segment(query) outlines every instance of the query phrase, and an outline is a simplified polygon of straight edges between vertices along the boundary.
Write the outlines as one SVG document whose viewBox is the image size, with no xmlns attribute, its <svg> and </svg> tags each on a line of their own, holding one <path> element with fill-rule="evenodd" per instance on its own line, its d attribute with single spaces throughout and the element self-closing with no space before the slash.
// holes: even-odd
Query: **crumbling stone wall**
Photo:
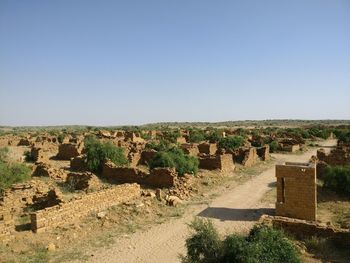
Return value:
<svg viewBox="0 0 350 263">
<path fill-rule="evenodd" d="M 293 219 L 285 217 L 277 216 L 269 216 L 265 215 L 260 219 L 260 223 L 264 224 L 271 225 L 277 228 L 280 228 L 298 238 L 309 238 L 315 236 L 326 238 L 328 238 L 341 244 L 344 245 L 350 246 L 350 231 L 347 229 L 339 229 L 329 226 L 321 225 L 317 223 L 298 219 Z"/>
<path fill-rule="evenodd" d="M 90 172 L 73 172 L 68 174 L 67 178 L 66 183 L 72 187 L 76 190 L 88 190 L 86 191 L 94 190 L 98 190 L 101 186 L 100 180 L 97 176 Z"/>
<path fill-rule="evenodd" d="M 262 161 L 265 161 L 270 159 L 270 149 L 269 145 L 265 145 L 265 146 L 257 148 L 256 151 L 257 149 L 257 154 Z"/>
<path fill-rule="evenodd" d="M 31 144 L 30 140 L 27 138 L 21 138 L 17 145 L 20 146 L 30 146 Z"/>
<path fill-rule="evenodd" d="M 67 177 L 67 174 L 65 170 L 61 169 L 57 169 L 53 167 L 51 167 L 51 165 L 47 163 L 41 163 L 36 163 L 35 170 L 34 168 L 33 176 L 42 177 L 49 177 L 55 180 L 60 181 L 65 181 Z"/>
<path fill-rule="evenodd" d="M 137 184 L 124 184 L 108 189 L 96 192 L 90 193 L 75 200 L 70 202 L 61 204 L 56 206 L 44 209 L 31 214 L 31 229 L 35 232 L 44 232 L 59 226 L 72 223 L 74 221 L 86 216 L 92 212 L 98 212 L 106 209 L 112 206 L 131 200 L 140 196 L 141 194 L 140 186 Z"/>
<path fill-rule="evenodd" d="M 80 156 L 73 157 L 70 161 L 70 166 L 71 170 L 76 171 L 83 171 L 87 170 L 86 159 L 87 158 L 83 155 L 78 155 Z"/>
<path fill-rule="evenodd" d="M 33 207 L 31 208 L 41 207 L 45 206 L 46 207 L 58 204 L 58 203 L 62 202 L 62 194 L 58 189 L 53 186 L 37 180 L 32 180 L 25 183 L 17 184 L 14 185 L 10 188 L 4 191 L 0 198 L 0 214 L 8 212 L 12 215 L 21 215 L 26 208 Z"/>
<path fill-rule="evenodd" d="M 247 148 L 246 147 L 242 147 L 232 152 L 233 154 L 233 158 L 236 163 L 240 163 L 241 164 L 245 167 L 250 167 L 254 165 L 257 162 L 258 158 L 257 151 L 255 147 L 251 147 Z"/>
<path fill-rule="evenodd" d="M 49 158 L 48 156 L 48 152 L 43 149 L 43 148 L 35 146 L 34 145 L 31 149 L 31 155 L 33 159 L 34 162 L 47 162 Z"/>
<path fill-rule="evenodd" d="M 136 167 L 139 163 L 141 159 L 141 153 L 139 152 L 129 152 L 128 156 L 127 156 L 129 163 L 130 166 L 132 167 Z"/>
<path fill-rule="evenodd" d="M 276 215 L 314 221 L 316 220 L 317 198 L 316 175 L 315 163 L 286 163 L 282 165 L 276 165 L 277 189 Z"/>
<path fill-rule="evenodd" d="M 300 150 L 300 144 L 301 142 L 295 139 L 289 138 L 288 139 L 284 139 L 280 141 L 279 142 L 279 146 L 280 150 L 288 152 L 295 152 L 299 150 Z"/>
<path fill-rule="evenodd" d="M 82 143 L 74 144 L 76 143 L 64 143 L 60 145 L 59 144 L 59 149 L 58 151 L 57 158 L 61 160 L 69 160 L 74 157 L 78 156 L 81 154 L 84 147 L 84 144 Z"/>
<path fill-rule="evenodd" d="M 350 150 L 348 150 L 345 148 L 341 147 L 337 147 L 337 148 L 330 151 L 331 152 L 327 154 L 324 149 L 317 150 L 317 156 L 318 160 L 326 163 L 329 165 L 334 166 L 338 165 L 343 166 L 349 164 L 350 164 Z"/>
<path fill-rule="evenodd" d="M 125 132 L 124 137 L 125 135 L 125 141 L 138 142 L 144 142 L 144 140 L 139 133 L 129 132 Z"/>
<path fill-rule="evenodd" d="M 200 155 L 199 160 L 199 168 L 209 170 L 214 170 L 218 169 L 223 172 L 227 172 L 234 171 L 235 167 L 231 154 L 223 154 L 219 155 Z"/>
<path fill-rule="evenodd" d="M 199 154 L 200 153 L 212 155 L 215 155 L 218 149 L 217 144 L 213 143 L 202 143 L 198 145 Z"/>
<path fill-rule="evenodd" d="M 172 187 L 175 185 L 175 181 L 177 177 L 177 173 L 175 169 L 176 168 L 153 168 L 150 173 L 145 179 L 144 184 L 149 185 L 155 187 L 161 187 L 159 188 L 168 187 Z"/>
<path fill-rule="evenodd" d="M 141 158 L 140 163 L 143 164 L 147 164 L 149 163 L 151 159 L 153 159 L 157 152 L 157 151 L 152 149 L 150 150 L 146 150 L 142 151 L 141 156 Z"/>
<path fill-rule="evenodd" d="M 197 156 L 199 153 L 198 144 L 192 143 L 185 143 L 187 144 L 183 144 L 182 143 L 181 148 L 184 152 L 186 154 L 193 156 Z"/>
<path fill-rule="evenodd" d="M 151 186 L 156 187 L 170 187 L 174 186 L 174 181 L 177 174 L 174 168 L 156 168 L 152 170 L 148 173 L 137 168 L 125 167 L 119 167 L 109 161 L 103 165 L 102 177 L 103 176 L 108 179 L 113 180 L 124 183 L 137 183 Z"/>
</svg>

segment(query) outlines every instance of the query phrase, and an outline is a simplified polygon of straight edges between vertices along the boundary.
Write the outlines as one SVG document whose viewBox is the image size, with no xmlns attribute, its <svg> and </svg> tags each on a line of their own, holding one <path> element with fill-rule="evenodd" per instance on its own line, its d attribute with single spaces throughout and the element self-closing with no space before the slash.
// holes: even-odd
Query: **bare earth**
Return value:
<svg viewBox="0 0 350 263">
<path fill-rule="evenodd" d="M 275 170 L 274 166 L 252 179 L 234 188 L 223 191 L 211 203 L 209 207 L 206 205 L 199 205 L 191 206 L 182 218 L 178 219 L 174 219 L 160 225 L 157 225 L 143 232 L 137 232 L 131 235 L 118 238 L 112 248 L 92 252 L 90 262 L 116 262 L 120 263 L 125 262 L 161 263 L 165 262 L 170 263 L 180 262 L 179 255 L 186 253 L 185 246 L 185 239 L 190 234 L 188 224 L 193 220 L 195 216 L 200 216 L 212 219 L 214 223 L 221 233 L 230 233 L 235 232 L 239 233 L 246 232 L 253 226 L 262 214 L 269 214 L 273 213 L 274 204 L 261 201 L 264 195 L 273 185 L 275 181 Z M 311 150 L 300 155 L 295 155 L 275 154 L 276 163 L 280 163 L 285 161 L 298 162 L 307 162 L 311 156 L 315 154 L 316 150 Z M 322 142 L 324 146 L 336 145 L 334 140 Z"/>
</svg>

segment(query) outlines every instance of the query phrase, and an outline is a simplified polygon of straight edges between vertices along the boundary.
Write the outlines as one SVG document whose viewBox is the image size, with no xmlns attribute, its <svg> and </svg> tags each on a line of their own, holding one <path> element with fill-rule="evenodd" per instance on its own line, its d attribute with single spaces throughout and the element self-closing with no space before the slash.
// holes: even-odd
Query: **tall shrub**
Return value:
<svg viewBox="0 0 350 263">
<path fill-rule="evenodd" d="M 101 172 L 103 163 L 107 158 L 117 165 L 127 165 L 128 161 L 126 157 L 122 148 L 117 147 L 108 141 L 103 143 L 91 137 L 85 140 L 86 163 L 89 170 L 96 172 Z"/>
<path fill-rule="evenodd" d="M 219 141 L 218 146 L 223 149 L 229 150 L 233 150 L 238 148 L 244 145 L 245 141 L 245 139 L 241 136 L 232 136 L 234 137 L 229 137 L 221 138 Z"/>
<path fill-rule="evenodd" d="M 342 167 L 343 166 L 328 166 L 325 171 L 324 184 L 324 186 L 337 192 L 345 194 L 350 195 L 350 165 Z"/>
<path fill-rule="evenodd" d="M 158 167 L 166 167 L 175 168 L 179 175 L 181 176 L 185 174 L 185 173 L 189 173 L 196 174 L 198 171 L 199 162 L 197 158 L 193 156 L 191 156 L 184 154 L 182 150 L 176 148 L 172 148 L 167 151 L 163 151 L 157 152 L 157 154 L 151 159 L 149 163 L 149 167 L 152 169 Z"/>
</svg>

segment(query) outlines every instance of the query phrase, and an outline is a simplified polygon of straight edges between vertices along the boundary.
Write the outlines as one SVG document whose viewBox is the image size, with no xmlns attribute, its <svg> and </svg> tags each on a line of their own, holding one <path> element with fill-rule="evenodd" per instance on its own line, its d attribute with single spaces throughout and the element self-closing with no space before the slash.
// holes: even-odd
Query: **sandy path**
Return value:
<svg viewBox="0 0 350 263">
<path fill-rule="evenodd" d="M 179 254 L 184 254 L 186 251 L 184 246 L 186 237 L 190 234 L 187 224 L 191 222 L 196 215 L 211 218 L 221 232 L 244 232 L 249 230 L 259 218 L 261 214 L 273 212 L 274 204 L 264 204 L 260 201 L 265 194 L 275 182 L 275 169 L 273 165 L 272 167 L 245 183 L 227 191 L 225 191 L 212 201 L 209 207 L 205 205 L 197 205 L 190 208 L 182 219 L 174 219 L 160 225 L 155 226 L 143 232 L 137 232 L 127 237 L 118 239 L 111 249 L 102 249 L 93 253 L 90 262 L 116 262 L 120 263 L 125 262 L 161 263 L 165 262 L 169 263 L 180 262 L 179 258 Z M 288 155 L 278 154 L 274 155 L 277 164 L 285 161 L 298 162 L 306 162 L 317 150 L 311 150 L 301 155 Z M 322 145 L 335 145 L 335 140 L 324 141 Z"/>
</svg>

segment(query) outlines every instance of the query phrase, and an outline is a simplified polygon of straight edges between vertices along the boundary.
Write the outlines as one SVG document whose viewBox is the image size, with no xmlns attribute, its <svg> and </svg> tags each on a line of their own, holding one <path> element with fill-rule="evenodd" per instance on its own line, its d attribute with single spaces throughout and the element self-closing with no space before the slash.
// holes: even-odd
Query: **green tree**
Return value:
<svg viewBox="0 0 350 263">
<path fill-rule="evenodd" d="M 126 157 L 122 148 L 117 147 L 110 142 L 101 143 L 101 142 L 92 137 L 88 137 L 85 141 L 86 163 L 89 170 L 96 172 L 101 172 L 103 163 L 106 159 L 110 159 L 114 163 L 117 165 L 128 165 L 128 161 Z"/>
<path fill-rule="evenodd" d="M 233 137 L 229 137 L 221 138 L 219 141 L 218 146 L 223 149 L 230 150 L 234 150 L 244 145 L 245 141 L 245 139 L 241 136 L 231 136 Z"/>
</svg>

